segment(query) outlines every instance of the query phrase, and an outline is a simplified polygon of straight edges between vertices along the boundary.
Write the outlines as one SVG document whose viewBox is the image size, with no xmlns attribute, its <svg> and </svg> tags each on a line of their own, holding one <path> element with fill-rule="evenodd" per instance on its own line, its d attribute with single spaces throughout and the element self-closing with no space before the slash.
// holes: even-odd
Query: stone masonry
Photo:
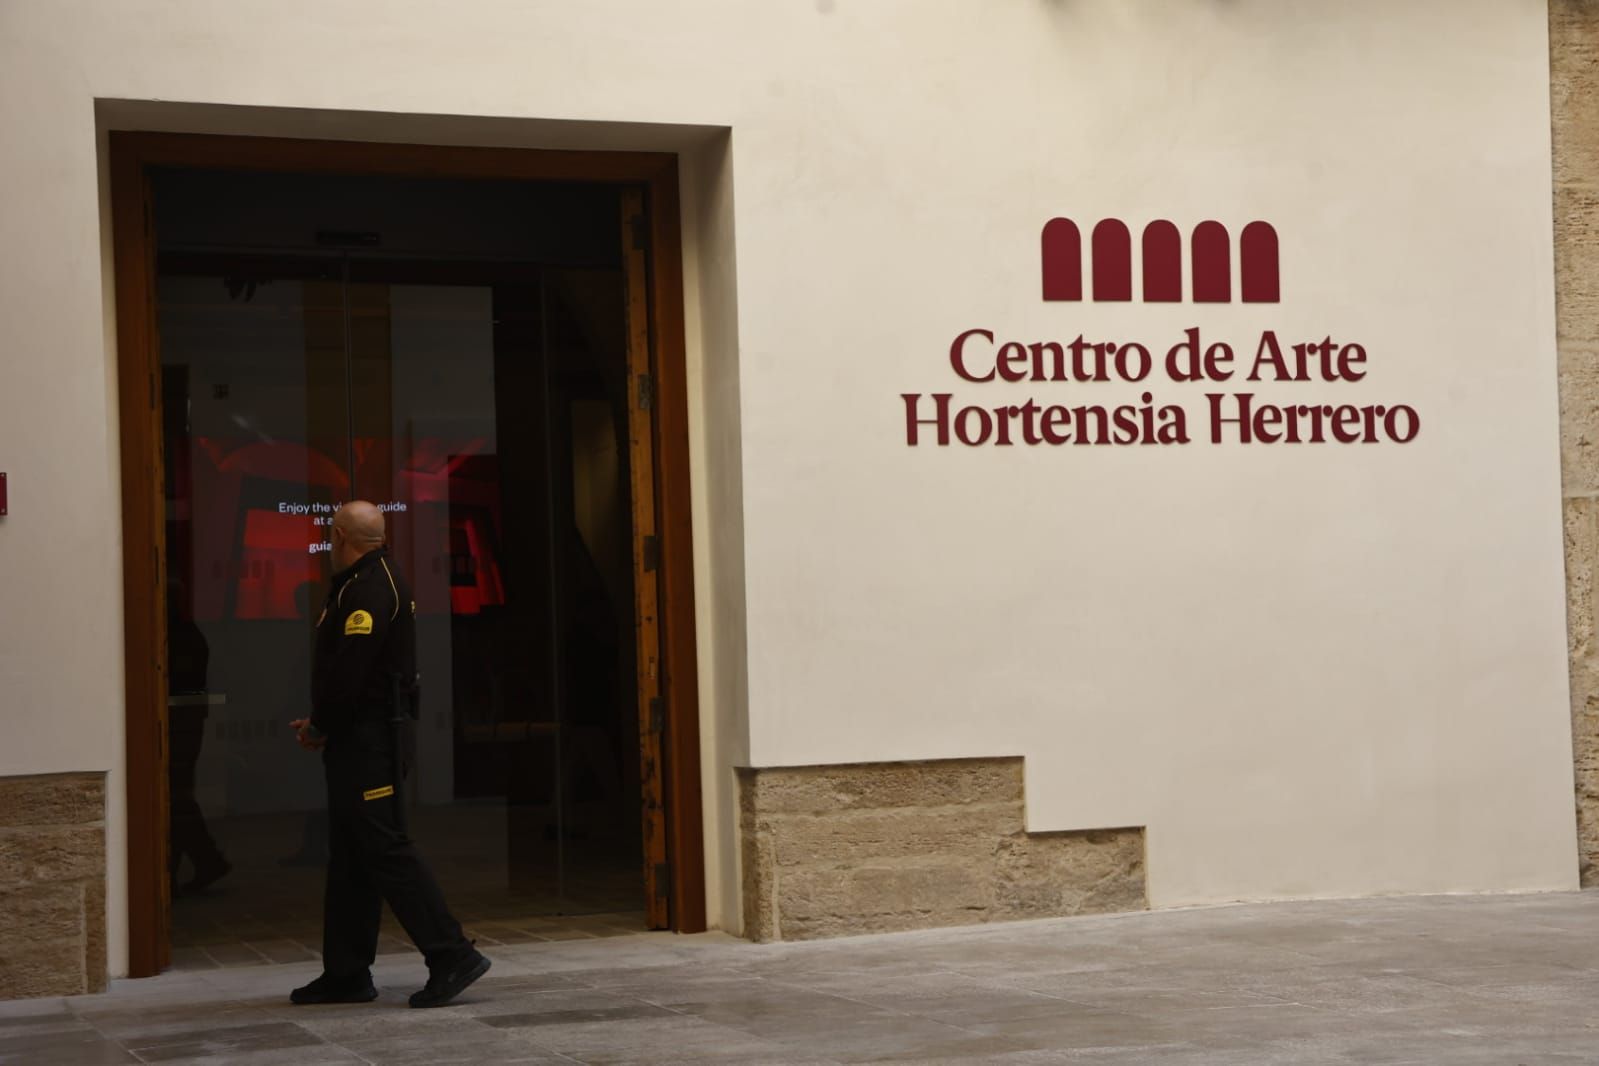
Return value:
<svg viewBox="0 0 1599 1066">
<path fill-rule="evenodd" d="M 104 777 L 103 772 L 0 777 L 0 1000 L 32 996 L 69 995 L 103 991 L 107 985 L 105 880 L 106 874 Z"/>
<path fill-rule="evenodd" d="M 787 940 L 1146 908 L 1143 833 L 1141 827 L 1074 832 L 1027 833 L 1024 826 L 1023 763 L 1020 757 L 889 763 L 749 769 L 740 771 L 744 935 L 758 941 Z"/>
<path fill-rule="evenodd" d="M 1599 564 L 1599 104 L 1599 0 L 1550 0 L 1550 24 L 1555 268 L 1568 627 L 1580 870 L 1583 885 L 1599 885 L 1599 646 L 1595 639 L 1595 571 Z"/>
</svg>

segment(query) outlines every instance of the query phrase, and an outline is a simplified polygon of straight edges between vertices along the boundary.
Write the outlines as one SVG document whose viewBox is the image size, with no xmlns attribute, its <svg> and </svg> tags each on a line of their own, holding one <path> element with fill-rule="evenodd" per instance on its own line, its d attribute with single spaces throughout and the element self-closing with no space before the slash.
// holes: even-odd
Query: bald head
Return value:
<svg viewBox="0 0 1599 1066">
<path fill-rule="evenodd" d="M 354 500 L 343 505 L 335 512 L 333 523 L 335 527 L 343 530 L 347 536 L 354 540 L 366 543 L 373 547 L 381 545 L 385 536 L 385 520 L 379 508 L 368 501 Z"/>
<path fill-rule="evenodd" d="M 382 511 L 372 503 L 362 500 L 354 500 L 343 505 L 335 513 L 332 524 L 333 528 L 332 545 L 335 567 L 342 569 L 354 563 L 367 553 L 383 546 L 386 536 L 385 521 Z"/>
</svg>

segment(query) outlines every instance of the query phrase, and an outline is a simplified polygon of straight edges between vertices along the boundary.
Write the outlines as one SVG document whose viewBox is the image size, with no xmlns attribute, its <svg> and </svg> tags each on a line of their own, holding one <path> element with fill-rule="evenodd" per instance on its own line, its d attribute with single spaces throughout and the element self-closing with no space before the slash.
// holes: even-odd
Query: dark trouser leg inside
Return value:
<svg viewBox="0 0 1599 1066">
<path fill-rule="evenodd" d="M 204 717 L 194 717 L 191 708 L 174 708 L 169 731 L 169 803 L 171 846 L 169 857 L 170 873 L 175 877 L 185 854 L 191 860 L 198 874 L 204 874 L 225 865 L 225 860 L 209 830 L 195 794 L 196 773 L 204 736 Z"/>
<path fill-rule="evenodd" d="M 435 879 L 409 839 L 401 835 L 397 841 L 386 834 L 376 843 L 379 850 L 373 857 L 370 869 L 373 880 L 408 935 L 425 957 L 430 967 L 451 963 L 471 948 L 459 923 L 450 913 Z"/>
<path fill-rule="evenodd" d="M 328 777 L 331 824 L 331 852 L 328 905 L 325 917 L 325 944 L 354 945 L 357 926 L 365 949 L 364 965 L 371 965 L 383 899 L 432 968 L 451 965 L 472 951 L 456 919 L 450 913 L 436 881 L 402 826 L 401 796 L 388 753 L 379 749 L 353 753 L 348 767 L 338 765 L 346 760 L 330 760 Z M 356 906 L 352 895 L 346 911 L 335 907 L 333 867 L 343 856 L 362 878 L 364 912 Z M 325 968 L 332 973 L 331 955 L 325 946 Z"/>
<path fill-rule="evenodd" d="M 382 898 L 364 867 L 358 831 L 348 803 L 340 805 L 333 799 L 348 788 L 330 762 L 327 777 L 330 806 L 329 829 L 329 853 L 324 902 L 323 960 L 325 974 L 346 976 L 367 972 L 374 961 L 382 911 Z"/>
</svg>

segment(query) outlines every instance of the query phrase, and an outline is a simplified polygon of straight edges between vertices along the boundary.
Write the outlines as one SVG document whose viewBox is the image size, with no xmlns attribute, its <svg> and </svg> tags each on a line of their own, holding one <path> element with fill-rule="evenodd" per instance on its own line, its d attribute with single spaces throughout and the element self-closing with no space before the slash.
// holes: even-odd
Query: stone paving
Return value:
<svg viewBox="0 0 1599 1066">
<path fill-rule="evenodd" d="M 32 1065 L 130 1063 L 320 1064 L 993 1062 L 998 1063 L 1341 1063 L 1599 1063 L 1599 892 L 1489 897 L 1425 897 L 1247 905 L 1055 920 L 761 946 L 718 934 L 539 943 L 494 948 L 495 970 L 451 1008 L 410 1011 L 404 998 L 424 977 L 417 957 L 381 957 L 375 975 L 383 995 L 372 1005 L 291 1008 L 285 993 L 318 971 L 310 962 L 117 981 L 104 996 L 0 1003 L 0 1062 Z"/>
</svg>

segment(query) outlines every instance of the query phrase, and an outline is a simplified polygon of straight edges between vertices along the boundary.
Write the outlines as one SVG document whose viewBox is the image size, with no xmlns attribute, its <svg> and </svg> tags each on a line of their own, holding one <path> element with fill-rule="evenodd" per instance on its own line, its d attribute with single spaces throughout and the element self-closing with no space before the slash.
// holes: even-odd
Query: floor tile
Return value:
<svg viewBox="0 0 1599 1066">
<path fill-rule="evenodd" d="M 496 946 L 494 971 L 457 1004 L 437 1011 L 410 1011 L 405 1000 L 426 976 L 415 950 L 380 957 L 373 972 L 381 994 L 374 1004 L 290 1007 L 286 992 L 320 970 L 315 960 L 174 973 L 142 981 L 119 980 L 103 995 L 0 1004 L 0 1063 L 86 1064 L 133 1061 L 311 1066 L 317 1063 L 501 1063 L 844 1062 L 871 1061 L 1261 1066 L 1302 1063 L 1461 1064 L 1599 1062 L 1598 892 L 1462 901 L 1452 897 L 1206 908 L 800 943 L 755 945 L 722 935 L 597 938 Z"/>
<path fill-rule="evenodd" d="M 263 1052 L 299 1050 L 304 1058 L 313 1057 L 303 1049 L 326 1047 L 326 1041 L 301 1027 L 288 1022 L 265 1022 L 222 1028 L 195 1028 L 150 1036 L 125 1038 L 124 1042 L 138 1057 L 148 1062 L 175 1062 L 224 1055 L 243 1061 L 243 1055 Z"/>
</svg>

